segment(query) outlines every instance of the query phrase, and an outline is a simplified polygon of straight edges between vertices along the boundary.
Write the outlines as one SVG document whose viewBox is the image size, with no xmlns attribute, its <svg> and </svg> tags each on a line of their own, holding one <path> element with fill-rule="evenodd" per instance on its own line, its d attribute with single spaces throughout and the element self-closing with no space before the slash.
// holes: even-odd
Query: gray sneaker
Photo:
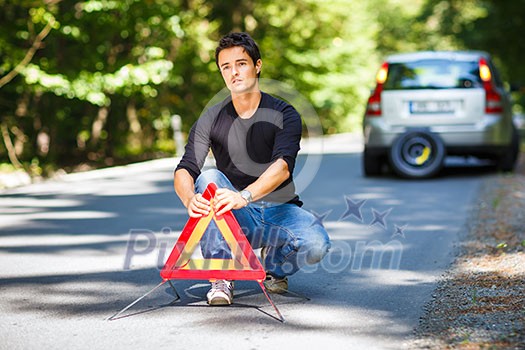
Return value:
<svg viewBox="0 0 525 350">
<path fill-rule="evenodd" d="M 233 300 L 233 292 L 234 286 L 233 281 L 221 280 L 217 280 L 215 281 L 211 281 L 211 288 L 208 292 L 207 295 L 208 304 L 213 306 L 224 305 L 228 305 L 232 304 Z"/>
<path fill-rule="evenodd" d="M 286 293 L 288 290 L 288 279 L 286 276 L 283 278 L 279 278 L 275 277 L 268 273 L 267 272 L 265 281 L 263 283 L 266 289 L 269 293 L 282 294 Z"/>
<path fill-rule="evenodd" d="M 282 294 L 286 293 L 288 290 L 288 279 L 286 276 L 283 278 L 278 278 L 273 276 L 267 272 L 265 281 L 263 283 L 266 289 L 269 293 Z M 269 246 L 263 246 L 260 253 L 263 266 L 264 266 L 264 262 L 268 252 Z"/>
</svg>

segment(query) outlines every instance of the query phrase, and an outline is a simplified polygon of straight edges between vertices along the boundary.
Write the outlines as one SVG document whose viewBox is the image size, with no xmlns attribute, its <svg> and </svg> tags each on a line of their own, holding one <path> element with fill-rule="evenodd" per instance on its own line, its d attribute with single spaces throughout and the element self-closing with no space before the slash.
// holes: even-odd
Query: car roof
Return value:
<svg viewBox="0 0 525 350">
<path fill-rule="evenodd" d="M 464 61 L 471 61 L 476 60 L 482 57 L 490 59 L 490 55 L 486 52 L 482 51 L 418 51 L 420 52 L 415 52 L 395 54 L 391 55 L 386 58 L 386 61 L 392 63 L 410 62 L 429 59 L 444 59 Z"/>
</svg>

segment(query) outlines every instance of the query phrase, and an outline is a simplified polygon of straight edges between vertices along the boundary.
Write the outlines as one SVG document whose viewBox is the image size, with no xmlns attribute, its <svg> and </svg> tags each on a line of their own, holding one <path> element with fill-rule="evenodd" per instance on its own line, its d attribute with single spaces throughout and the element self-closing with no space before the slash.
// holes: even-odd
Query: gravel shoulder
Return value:
<svg viewBox="0 0 525 350">
<path fill-rule="evenodd" d="M 408 345 L 410 349 L 525 349 L 525 158 L 523 153 L 518 166 L 514 174 L 495 174 L 485 181 L 481 189 L 458 248 L 458 255 L 451 267 L 442 277 L 434 293 L 431 301 L 425 306 L 425 313 L 415 331 L 415 340 Z"/>
</svg>

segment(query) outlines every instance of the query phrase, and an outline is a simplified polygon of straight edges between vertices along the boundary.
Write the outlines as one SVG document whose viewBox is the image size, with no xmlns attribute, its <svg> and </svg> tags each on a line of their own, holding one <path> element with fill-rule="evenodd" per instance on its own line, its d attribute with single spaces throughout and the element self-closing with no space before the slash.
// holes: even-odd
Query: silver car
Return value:
<svg viewBox="0 0 525 350">
<path fill-rule="evenodd" d="M 369 98 L 363 124 L 365 140 L 363 159 L 364 174 L 368 176 L 380 174 L 384 165 L 389 164 L 396 173 L 403 177 L 419 178 L 432 176 L 439 172 L 447 155 L 473 156 L 493 160 L 502 171 L 511 171 L 514 167 L 519 151 L 519 135 L 513 123 L 510 98 L 488 53 L 476 51 L 429 51 L 388 56 L 376 76 L 376 86 Z"/>
</svg>

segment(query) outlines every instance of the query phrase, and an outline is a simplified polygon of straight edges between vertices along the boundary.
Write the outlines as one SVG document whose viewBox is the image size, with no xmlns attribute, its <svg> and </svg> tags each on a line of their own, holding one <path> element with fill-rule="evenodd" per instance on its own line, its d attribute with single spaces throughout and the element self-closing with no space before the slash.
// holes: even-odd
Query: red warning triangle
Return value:
<svg viewBox="0 0 525 350">
<path fill-rule="evenodd" d="M 262 282 L 267 275 L 231 211 L 218 217 L 212 208 L 208 216 L 199 218 L 190 218 L 186 224 L 171 253 L 160 273 L 161 277 L 165 280 L 172 279 L 197 279 L 210 280 L 215 279 L 238 280 L 255 280 Z M 204 233 L 212 220 L 213 220 L 230 248 L 232 259 L 216 259 L 192 258 L 194 251 L 198 247 Z M 204 199 L 213 200 L 217 187 L 214 183 L 210 183 L 203 194 Z"/>
</svg>

